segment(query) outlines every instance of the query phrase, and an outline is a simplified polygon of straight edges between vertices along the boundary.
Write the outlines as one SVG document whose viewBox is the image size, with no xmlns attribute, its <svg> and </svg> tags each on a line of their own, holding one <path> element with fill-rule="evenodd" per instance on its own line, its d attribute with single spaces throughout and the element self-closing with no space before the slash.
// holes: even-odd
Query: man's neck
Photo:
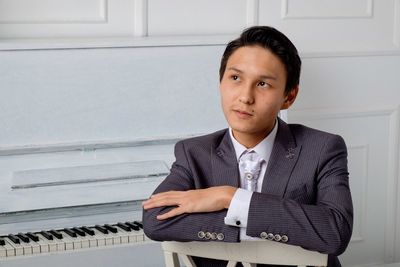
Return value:
<svg viewBox="0 0 400 267">
<path fill-rule="evenodd" d="M 256 146 L 261 142 L 268 136 L 270 135 L 270 134 L 278 124 L 278 120 L 276 118 L 275 122 L 270 129 L 266 129 L 266 130 L 255 133 L 251 133 L 241 132 L 231 128 L 231 133 L 236 141 L 248 149 L 250 148 L 254 148 Z"/>
</svg>

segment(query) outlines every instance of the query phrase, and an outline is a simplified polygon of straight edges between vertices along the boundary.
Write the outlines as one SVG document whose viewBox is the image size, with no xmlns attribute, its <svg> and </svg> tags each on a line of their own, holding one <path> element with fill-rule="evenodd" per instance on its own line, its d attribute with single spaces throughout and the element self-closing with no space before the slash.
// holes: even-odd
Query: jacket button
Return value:
<svg viewBox="0 0 400 267">
<path fill-rule="evenodd" d="M 281 242 L 282 237 L 280 236 L 282 235 L 276 234 L 275 233 L 274 240 L 279 242 L 280 240 Z"/>
<path fill-rule="evenodd" d="M 224 234 L 222 233 L 218 233 L 217 235 L 217 239 L 221 241 L 224 240 Z"/>
<path fill-rule="evenodd" d="M 288 241 L 288 236 L 284 235 L 282 235 L 281 240 L 283 243 L 289 242 Z"/>
<path fill-rule="evenodd" d="M 267 238 L 269 240 L 274 240 L 274 234 L 270 233 L 268 233 Z"/>
<path fill-rule="evenodd" d="M 210 232 L 206 232 L 205 235 L 205 239 L 207 240 L 211 239 L 211 233 Z"/>
<path fill-rule="evenodd" d="M 265 239 L 267 238 L 267 233 L 265 232 L 261 232 L 260 234 L 260 238 Z"/>
<path fill-rule="evenodd" d="M 217 238 L 217 233 L 213 232 L 212 234 L 211 232 L 211 238 L 212 240 L 216 240 Z"/>
<path fill-rule="evenodd" d="M 203 231 L 199 231 L 198 233 L 198 237 L 201 239 L 203 239 L 205 237 L 205 233 Z"/>
<path fill-rule="evenodd" d="M 236 221 L 236 225 L 239 226 L 241 225 L 241 223 L 238 219 L 238 221 Z"/>
</svg>

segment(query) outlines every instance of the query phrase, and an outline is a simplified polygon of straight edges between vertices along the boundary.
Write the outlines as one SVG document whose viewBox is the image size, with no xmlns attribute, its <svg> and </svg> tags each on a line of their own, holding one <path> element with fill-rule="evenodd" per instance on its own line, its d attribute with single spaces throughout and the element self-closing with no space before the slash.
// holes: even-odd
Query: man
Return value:
<svg viewBox="0 0 400 267">
<path fill-rule="evenodd" d="M 295 47 L 288 38 L 274 28 L 263 26 L 255 26 L 244 31 L 241 36 L 228 44 L 222 58 L 220 70 L 220 91 L 223 111 L 230 128 L 207 135 L 177 142 L 175 149 L 176 161 L 172 166 L 170 175 L 161 183 L 149 200 L 143 202 L 144 211 L 143 220 L 146 235 L 155 240 L 239 242 L 241 240 L 259 238 L 295 245 L 329 254 L 327 266 L 341 266 L 336 256 L 344 252 L 351 237 L 353 214 L 352 203 L 348 180 L 347 161 L 347 150 L 342 137 L 299 125 L 287 124 L 278 118 L 279 111 L 291 107 L 298 93 L 301 62 Z M 225 266 L 219 261 L 196 258 L 197 266 Z"/>
</svg>

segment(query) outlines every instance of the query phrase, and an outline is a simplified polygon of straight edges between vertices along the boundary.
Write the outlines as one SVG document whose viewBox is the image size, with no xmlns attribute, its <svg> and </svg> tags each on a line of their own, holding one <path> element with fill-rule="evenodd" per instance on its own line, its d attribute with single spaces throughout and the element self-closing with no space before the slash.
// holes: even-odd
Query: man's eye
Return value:
<svg viewBox="0 0 400 267">
<path fill-rule="evenodd" d="M 231 78 L 231 79 L 236 81 L 237 80 L 240 78 L 236 75 L 232 75 Z"/>
<path fill-rule="evenodd" d="M 258 84 L 259 86 L 264 87 L 268 87 L 269 86 L 266 82 L 262 81 L 261 80 Z"/>
</svg>

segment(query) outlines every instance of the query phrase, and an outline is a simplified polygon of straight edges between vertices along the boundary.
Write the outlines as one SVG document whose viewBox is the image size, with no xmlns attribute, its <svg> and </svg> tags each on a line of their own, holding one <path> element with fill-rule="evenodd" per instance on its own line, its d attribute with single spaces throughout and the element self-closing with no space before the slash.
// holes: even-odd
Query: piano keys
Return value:
<svg viewBox="0 0 400 267">
<path fill-rule="evenodd" d="M 143 225 L 137 221 L 119 222 L 115 224 L 109 224 L 90 226 L 91 227 L 84 226 L 40 231 L 5 235 L 0 237 L 0 260 L 6 258 L 57 252 L 94 248 L 143 242 L 148 241 L 143 232 Z"/>
</svg>

